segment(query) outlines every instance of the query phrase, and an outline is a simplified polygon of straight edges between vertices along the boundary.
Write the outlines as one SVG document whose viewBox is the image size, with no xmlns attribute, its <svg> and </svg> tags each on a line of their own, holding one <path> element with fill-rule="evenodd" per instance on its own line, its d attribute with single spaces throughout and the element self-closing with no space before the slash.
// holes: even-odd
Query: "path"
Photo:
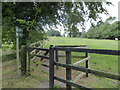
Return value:
<svg viewBox="0 0 120 90">
<path fill-rule="evenodd" d="M 0 55 L 7 55 L 11 54 L 16 53 L 16 50 L 12 50 L 8 51 L 0 52 Z"/>
</svg>

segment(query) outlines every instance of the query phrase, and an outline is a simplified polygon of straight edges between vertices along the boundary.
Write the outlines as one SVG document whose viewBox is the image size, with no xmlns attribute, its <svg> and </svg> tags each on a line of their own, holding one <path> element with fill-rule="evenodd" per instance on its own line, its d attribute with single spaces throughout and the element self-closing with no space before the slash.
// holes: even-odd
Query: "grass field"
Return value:
<svg viewBox="0 0 120 90">
<path fill-rule="evenodd" d="M 107 40 L 99 39 L 101 40 L 97 39 L 86 39 L 76 38 L 60 37 L 50 37 L 49 40 L 48 44 L 46 46 L 48 49 L 49 45 L 87 45 L 91 48 L 89 49 L 103 49 L 114 50 L 118 50 L 118 41 L 112 40 Z M 109 71 L 113 73 L 118 73 L 118 56 L 111 55 L 107 55 L 93 54 L 89 54 L 91 57 L 91 63 L 90 63 L 92 68 L 104 70 L 105 68 L 105 71 Z M 72 53 L 78 55 L 80 54 L 78 53 Z M 74 63 L 74 58 L 73 61 Z"/>
<path fill-rule="evenodd" d="M 49 41 L 46 47 L 48 48 L 50 44 L 51 45 L 86 45 L 90 46 L 91 49 L 105 49 L 112 50 L 116 50 L 120 49 L 118 47 L 118 43 L 119 41 L 112 40 L 96 39 L 86 39 L 76 38 L 60 37 L 51 37 L 50 36 Z M 110 55 L 93 54 L 92 54 L 89 54 L 89 55 L 91 58 L 89 64 L 90 62 L 90 68 L 98 70 L 103 70 L 101 71 L 109 72 L 114 74 L 118 74 L 118 56 Z M 92 87 L 91 86 L 96 88 L 97 87 L 102 87 L 100 88 L 109 87 L 117 87 L 118 84 L 114 84 L 118 82 L 117 81 L 104 78 L 93 76 L 91 80 L 90 79 L 91 84 L 85 83 L 83 84 L 88 86 Z M 72 58 L 72 61 L 73 63 L 81 59 Z M 79 53 L 72 53 L 72 55 L 82 55 Z M 84 64 L 81 64 L 81 66 L 84 66 Z M 96 83 L 96 85 L 94 85 L 92 84 Z M 96 82 L 97 80 L 97 84 Z M 93 80 L 95 81 L 92 81 Z"/>
<path fill-rule="evenodd" d="M 46 47 L 49 47 L 49 45 L 86 45 L 90 46 L 91 49 L 94 49 L 92 48 L 97 49 L 107 49 L 118 50 L 118 43 L 119 41 L 112 40 L 98 39 L 90 39 L 76 38 L 62 37 L 51 37 L 50 36 L 49 41 Z"/>
<path fill-rule="evenodd" d="M 46 79 L 46 75 L 48 78 L 48 74 L 47 73 L 43 73 L 39 70 L 41 69 L 36 68 L 36 71 L 32 73 L 30 77 L 24 77 L 20 79 L 17 79 L 16 74 L 16 69 L 15 60 L 11 61 L 5 62 L 3 62 L 3 87 L 12 88 L 31 88 L 37 87 L 35 86 L 40 82 L 45 81 L 43 80 L 47 81 Z M 76 38 L 60 37 L 50 37 L 48 42 L 46 46 L 44 47 L 49 48 L 49 45 L 86 45 L 90 46 L 91 49 L 105 49 L 114 50 L 118 50 L 118 41 L 113 40 L 109 40 L 87 39 Z M 89 55 L 91 58 L 89 64 L 90 62 L 90 68 L 92 69 L 101 70 L 107 72 L 113 73 L 114 74 L 118 74 L 118 56 L 107 55 L 93 54 L 89 54 Z M 77 83 L 93 88 L 114 88 L 118 87 L 118 81 L 110 79 L 95 76 L 91 74 L 90 73 L 89 78 L 81 78 Z M 76 62 L 77 61 L 81 59 L 77 58 L 72 58 L 72 63 Z M 72 53 L 72 55 L 83 55 L 83 53 Z M 80 66 L 84 66 L 84 64 L 80 64 Z"/>
</svg>

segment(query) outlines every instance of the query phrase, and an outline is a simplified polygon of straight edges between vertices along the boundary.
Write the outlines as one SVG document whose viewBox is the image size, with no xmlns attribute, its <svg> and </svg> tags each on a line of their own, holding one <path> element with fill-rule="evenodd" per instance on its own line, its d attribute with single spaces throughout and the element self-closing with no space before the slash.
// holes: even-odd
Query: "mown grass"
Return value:
<svg viewBox="0 0 120 90">
<path fill-rule="evenodd" d="M 118 43 L 119 41 L 112 40 L 96 39 L 86 39 L 76 38 L 60 37 L 51 37 L 50 36 L 49 41 L 46 47 L 47 49 L 49 46 L 50 45 L 86 45 L 90 46 L 91 49 L 103 49 L 112 50 L 116 50 L 120 49 L 118 47 Z M 118 74 L 118 56 L 111 55 L 95 54 L 89 54 L 90 58 L 89 65 L 91 69 L 101 70 L 102 71 L 109 72 L 114 74 Z M 104 87 L 111 88 L 118 87 L 118 81 L 110 79 L 99 77 L 92 75 L 92 78 L 91 76 L 86 80 L 86 83 L 83 83 L 84 85 L 89 86 L 93 88 L 106 88 Z M 72 58 L 72 63 L 74 63 L 80 60 L 79 58 Z M 84 54 L 74 52 L 74 53 L 71 54 L 73 55 L 84 56 Z M 79 66 L 85 66 L 85 63 L 81 63 L 83 64 L 79 64 Z M 91 78 L 93 79 L 88 79 Z M 90 83 L 87 82 L 92 82 Z M 93 85 L 94 84 L 96 85 Z"/>
<path fill-rule="evenodd" d="M 119 41 L 112 40 L 100 39 L 92 39 L 80 38 L 76 38 L 62 37 L 49 37 L 49 40 L 46 46 L 47 47 L 49 47 L 49 45 L 88 45 L 91 47 L 89 48 L 96 49 L 107 49 L 118 50 L 118 43 Z"/>
<path fill-rule="evenodd" d="M 90 49 L 101 49 L 114 50 L 118 50 L 118 41 L 112 40 L 104 40 L 100 39 L 102 40 L 96 39 L 86 39 L 76 38 L 60 37 L 51 37 L 50 36 L 49 41 L 46 47 L 49 47 L 49 45 L 86 45 L 90 46 Z M 106 68 L 108 72 L 117 73 L 118 73 L 118 56 L 111 55 L 95 54 L 89 54 L 91 58 L 90 60 L 90 64 L 91 68 L 100 69 L 106 71 Z M 81 55 L 84 56 L 84 53 L 81 53 L 73 52 L 72 55 L 79 55 L 77 56 Z M 73 58 L 72 61 L 73 63 L 79 60 L 80 59 Z"/>
</svg>

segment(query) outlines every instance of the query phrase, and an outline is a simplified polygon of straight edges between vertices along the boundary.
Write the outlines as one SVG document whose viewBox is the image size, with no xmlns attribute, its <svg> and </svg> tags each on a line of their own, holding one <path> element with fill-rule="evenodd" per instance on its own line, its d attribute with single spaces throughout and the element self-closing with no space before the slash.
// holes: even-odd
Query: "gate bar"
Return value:
<svg viewBox="0 0 120 90">
<path fill-rule="evenodd" d="M 120 75 L 119 75 L 108 73 L 101 71 L 87 68 L 81 67 L 79 65 L 79 67 L 71 65 L 68 65 L 60 63 L 54 62 L 55 64 L 56 66 L 56 64 L 62 67 L 69 68 L 76 70 L 81 71 L 86 73 L 86 71 L 89 73 L 94 74 L 101 77 L 105 77 L 113 79 L 118 80 L 120 81 Z"/>
</svg>

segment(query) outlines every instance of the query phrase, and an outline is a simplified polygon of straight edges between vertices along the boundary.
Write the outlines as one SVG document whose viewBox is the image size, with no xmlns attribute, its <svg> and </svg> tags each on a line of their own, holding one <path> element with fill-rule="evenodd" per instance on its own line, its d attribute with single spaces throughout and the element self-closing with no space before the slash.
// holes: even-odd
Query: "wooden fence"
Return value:
<svg viewBox="0 0 120 90">
<path fill-rule="evenodd" d="M 58 47 L 53 47 L 53 45 L 50 46 L 49 61 L 50 66 L 49 69 L 49 86 L 50 88 L 54 88 L 54 80 L 57 80 L 66 84 L 66 87 L 69 89 L 71 89 L 71 85 L 72 86 L 84 89 L 92 89 L 87 87 L 86 87 L 79 84 L 77 84 L 72 81 L 71 80 L 71 71 L 72 69 L 75 70 L 84 72 L 88 74 L 89 73 L 102 77 L 105 77 L 113 79 L 118 80 L 120 81 L 120 76 L 118 75 L 113 74 L 97 70 L 91 69 L 89 69 L 87 64 L 89 63 L 85 64 L 87 65 L 86 68 L 82 67 L 78 66 L 80 67 L 71 64 L 71 52 L 83 52 L 87 53 L 86 55 L 88 58 L 88 53 L 102 54 L 111 55 L 120 55 L 120 51 L 118 50 L 110 50 L 94 49 L 78 48 L 72 48 L 68 46 L 69 47 L 65 46 L 61 47 L 57 46 Z M 66 80 L 62 78 L 58 77 L 54 75 L 54 65 L 55 65 L 66 68 Z M 66 64 L 60 63 L 58 63 L 58 60 L 54 60 L 58 58 L 54 56 L 58 54 L 54 52 L 58 52 L 59 51 L 65 51 L 66 53 Z M 87 61 L 88 63 L 88 60 Z"/>
<path fill-rule="evenodd" d="M 49 58 L 50 57 L 46 56 L 49 52 L 49 49 L 45 48 L 40 48 L 32 47 L 28 47 L 28 49 L 29 57 L 30 57 L 30 51 L 34 50 L 45 51 L 47 52 L 43 55 L 45 56 L 41 55 L 35 54 L 32 55 L 40 58 L 42 59 L 40 60 L 44 59 L 44 58 L 49 60 Z M 30 58 L 29 58 L 28 63 L 28 72 L 30 72 Z M 44 67 L 46 65 L 47 66 L 45 63 Z"/>
<path fill-rule="evenodd" d="M 49 86 L 50 88 L 54 88 L 54 80 L 57 80 L 66 84 L 66 87 L 69 89 L 71 89 L 72 86 L 84 89 L 92 89 L 79 84 L 77 84 L 73 81 L 71 79 L 71 70 L 75 70 L 84 72 L 84 74 L 85 72 L 87 77 L 88 75 L 88 73 L 96 75 L 101 77 L 105 77 L 113 79 L 118 80 L 120 81 L 120 76 L 118 75 L 113 74 L 106 72 L 101 71 L 92 69 L 89 69 L 88 60 L 89 62 L 90 56 L 89 58 L 88 53 L 102 54 L 111 55 L 120 55 L 120 51 L 118 50 L 110 50 L 96 49 L 92 49 L 84 48 L 87 46 L 82 45 L 84 46 L 55 46 L 55 48 L 52 44 L 49 49 L 42 48 L 28 47 L 27 49 L 28 53 L 32 50 L 36 49 L 37 50 L 47 51 L 45 52 L 49 53 L 49 58 L 48 56 L 38 55 L 33 55 L 35 56 L 48 59 L 49 61 Z M 77 63 L 71 64 L 71 52 L 84 52 L 85 54 L 85 58 L 78 62 Z M 66 80 L 62 78 L 55 76 L 54 72 L 54 68 L 55 64 L 58 67 L 62 67 L 66 68 Z M 58 55 L 58 51 L 65 51 L 66 53 L 66 64 L 60 63 L 59 64 Z M 80 67 L 76 66 L 76 65 L 81 62 L 86 62 L 86 68 L 84 67 L 78 66 Z M 28 66 L 30 66 L 30 59 L 28 62 Z M 31 68 L 28 68 L 28 72 L 29 70 Z M 79 48 L 80 47 L 82 48 Z"/>
</svg>

